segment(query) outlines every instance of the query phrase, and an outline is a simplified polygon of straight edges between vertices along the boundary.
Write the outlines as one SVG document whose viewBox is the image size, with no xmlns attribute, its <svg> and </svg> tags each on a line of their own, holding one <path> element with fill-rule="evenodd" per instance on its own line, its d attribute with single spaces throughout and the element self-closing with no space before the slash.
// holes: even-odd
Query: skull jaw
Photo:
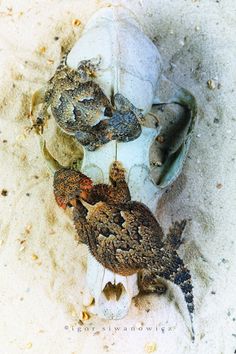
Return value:
<svg viewBox="0 0 236 354">
<path fill-rule="evenodd" d="M 87 274 L 86 276 L 87 288 L 84 294 L 83 303 L 84 306 L 88 306 L 89 311 L 104 319 L 121 319 L 126 316 L 129 310 L 132 300 L 139 292 L 137 281 L 137 274 L 129 276 L 123 276 L 116 274 L 105 268 L 99 263 L 96 260 L 93 256 L 89 254 L 87 262 Z M 92 304 L 94 300 L 94 306 Z"/>
</svg>

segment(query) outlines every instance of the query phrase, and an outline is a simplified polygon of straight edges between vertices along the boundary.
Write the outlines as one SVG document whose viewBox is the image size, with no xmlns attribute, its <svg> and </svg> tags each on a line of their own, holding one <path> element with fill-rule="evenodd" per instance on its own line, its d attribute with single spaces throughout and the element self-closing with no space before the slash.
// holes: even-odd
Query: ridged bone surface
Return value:
<svg viewBox="0 0 236 354">
<path fill-rule="evenodd" d="M 156 47 L 144 33 L 139 24 L 130 11 L 120 7 L 113 7 L 109 8 L 104 8 L 95 13 L 84 28 L 82 35 L 67 57 L 67 65 L 76 69 L 80 61 L 100 58 L 99 69 L 96 75 L 96 81 L 109 99 L 113 94 L 120 93 L 130 101 L 136 107 L 143 110 L 144 115 L 149 112 L 153 103 L 155 93 L 161 74 L 161 69 L 162 65 L 160 55 Z"/>
</svg>

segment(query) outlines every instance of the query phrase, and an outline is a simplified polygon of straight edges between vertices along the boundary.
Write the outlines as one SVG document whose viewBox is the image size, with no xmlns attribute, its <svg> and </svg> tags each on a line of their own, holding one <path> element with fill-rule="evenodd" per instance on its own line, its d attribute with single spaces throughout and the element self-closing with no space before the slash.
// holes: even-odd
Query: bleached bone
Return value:
<svg viewBox="0 0 236 354">
<path fill-rule="evenodd" d="M 155 138 L 160 132 L 160 127 L 157 129 L 142 127 L 142 133 L 136 140 L 124 143 L 112 141 L 91 153 L 85 149 L 81 170 L 96 183 L 109 183 L 109 169 L 114 160 L 120 160 L 126 171 L 126 179 L 128 183 L 132 199 L 143 202 L 154 212 L 159 198 L 165 188 L 175 180 L 181 171 L 189 147 L 196 118 L 196 105 L 195 100 L 191 93 L 171 82 L 163 76 L 161 57 L 156 47 L 144 33 L 136 18 L 127 9 L 117 6 L 112 6 L 101 9 L 95 13 L 85 27 L 82 35 L 67 56 L 67 65 L 75 69 L 82 60 L 90 60 L 97 64 L 95 80 L 112 102 L 115 94 L 120 93 L 126 98 L 137 108 L 142 110 L 144 116 L 150 113 L 153 104 L 176 103 L 187 108 L 188 112 L 187 122 L 181 132 L 182 136 L 168 150 L 167 156 L 160 162 L 159 157 L 161 150 L 152 159 L 152 163 L 155 167 L 155 182 L 151 179 L 150 150 L 155 144 Z M 125 277 L 113 273 L 102 266 L 89 254 L 87 265 L 87 287 L 84 293 L 84 306 L 89 306 L 91 311 L 106 319 L 118 319 L 123 317 L 127 314 L 133 297 L 138 294 L 137 274 Z M 41 135 L 41 144 L 43 153 L 53 171 L 60 166 L 47 148 L 43 137 Z M 40 91 L 33 96 L 32 108 L 41 102 L 36 102 L 41 96 Z M 90 306 L 94 300 L 94 304 Z"/>
</svg>

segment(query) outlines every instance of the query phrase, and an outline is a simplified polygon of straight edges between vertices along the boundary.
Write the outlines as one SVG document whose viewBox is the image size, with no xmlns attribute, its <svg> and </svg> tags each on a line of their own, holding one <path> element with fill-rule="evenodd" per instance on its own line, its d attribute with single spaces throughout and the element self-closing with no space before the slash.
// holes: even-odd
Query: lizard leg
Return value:
<svg viewBox="0 0 236 354">
<path fill-rule="evenodd" d="M 87 214 L 87 210 L 82 204 L 80 201 L 78 201 L 76 207 L 74 207 L 73 211 L 73 215 L 74 225 L 77 232 L 76 240 L 79 242 L 83 243 L 88 245 L 88 241 L 89 237 L 93 232 L 91 225 L 88 223 L 86 218 Z"/>
<path fill-rule="evenodd" d="M 51 92 L 45 88 L 35 91 L 33 95 L 31 101 L 30 114 L 33 127 L 38 135 L 43 133 L 43 129 L 47 119 L 48 115 L 47 110 L 50 104 Z M 42 108 L 41 108 L 39 113 L 35 119 L 34 115 L 36 106 L 40 105 L 41 104 L 42 104 Z"/>
</svg>

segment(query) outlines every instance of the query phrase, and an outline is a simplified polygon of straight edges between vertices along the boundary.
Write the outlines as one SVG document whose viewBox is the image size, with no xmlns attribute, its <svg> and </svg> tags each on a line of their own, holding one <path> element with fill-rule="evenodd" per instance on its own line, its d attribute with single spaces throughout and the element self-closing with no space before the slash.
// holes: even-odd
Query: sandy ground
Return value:
<svg viewBox="0 0 236 354">
<path fill-rule="evenodd" d="M 195 291 L 196 313 L 195 319 L 196 341 L 192 344 L 186 326 L 187 318 L 175 303 L 175 289 L 166 297 L 149 296 L 135 300 L 129 314 L 124 320 L 107 322 L 93 317 L 80 326 L 81 304 L 86 262 L 86 249 L 82 246 L 75 246 L 73 226 L 69 216 L 55 205 L 51 187 L 52 179 L 40 154 L 37 137 L 30 131 L 29 108 L 32 93 L 43 85 L 52 75 L 60 60 L 61 51 L 70 48 L 79 36 L 84 24 L 90 16 L 103 2 L 97 1 L 69 0 L 13 1 L 1 1 L 0 14 L 0 133 L 1 160 L 0 169 L 0 287 L 0 354 L 42 353 L 46 354 L 111 353 L 142 353 L 149 352 L 181 354 L 187 353 L 230 354 L 236 353 L 236 256 L 235 246 L 236 228 L 236 189 L 235 185 L 236 131 L 235 101 L 236 61 L 236 4 L 234 0 L 159 0 L 127 1 L 126 5 L 137 14 L 146 32 L 157 44 L 164 60 L 166 75 L 195 94 L 199 107 L 199 121 L 182 175 L 162 199 L 157 210 L 157 216 L 166 231 L 173 220 L 185 218 L 190 219 L 185 234 L 185 242 L 180 251 L 192 272 Z M 214 80 L 212 89 L 207 86 L 207 80 Z"/>
</svg>

